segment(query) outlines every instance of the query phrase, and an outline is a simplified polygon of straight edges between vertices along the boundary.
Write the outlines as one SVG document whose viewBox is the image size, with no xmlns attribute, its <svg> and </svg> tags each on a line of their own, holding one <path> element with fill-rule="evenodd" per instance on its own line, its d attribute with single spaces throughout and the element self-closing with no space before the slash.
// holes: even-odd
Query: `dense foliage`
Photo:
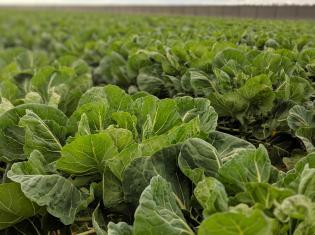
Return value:
<svg viewBox="0 0 315 235">
<path fill-rule="evenodd" d="M 1 172 L 0 197 L 0 234 L 63 234 L 158 235 L 162 234 L 201 235 L 315 235 L 315 91 L 313 81 L 315 77 L 315 23 L 308 22 L 236 20 L 183 17 L 114 16 L 97 13 L 11 11 L 0 13 L 0 168 Z"/>
</svg>

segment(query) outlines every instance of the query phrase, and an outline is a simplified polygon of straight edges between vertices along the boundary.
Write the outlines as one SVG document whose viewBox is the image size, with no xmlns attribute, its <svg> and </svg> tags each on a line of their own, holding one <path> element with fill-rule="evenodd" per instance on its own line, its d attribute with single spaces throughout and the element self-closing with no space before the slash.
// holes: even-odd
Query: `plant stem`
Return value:
<svg viewBox="0 0 315 235">
<path fill-rule="evenodd" d="M 7 174 L 10 169 L 11 169 L 12 163 L 7 163 L 6 168 L 3 175 L 2 183 L 6 183 L 7 181 Z"/>
<path fill-rule="evenodd" d="M 95 230 L 93 228 L 89 230 L 82 233 L 76 234 L 79 235 L 83 235 L 96 234 Z"/>
</svg>

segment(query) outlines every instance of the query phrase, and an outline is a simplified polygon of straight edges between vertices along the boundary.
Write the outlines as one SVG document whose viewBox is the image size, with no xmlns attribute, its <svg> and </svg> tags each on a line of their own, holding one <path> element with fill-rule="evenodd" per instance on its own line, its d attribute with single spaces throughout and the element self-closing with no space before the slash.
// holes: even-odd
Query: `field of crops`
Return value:
<svg viewBox="0 0 315 235">
<path fill-rule="evenodd" d="M 124 235 L 315 235 L 315 22 L 297 21 L 264 21 L 183 17 L 167 17 L 108 15 L 97 13 L 61 12 L 1 11 L 0 19 L 0 235 L 69 235 L 73 234 Z"/>
</svg>

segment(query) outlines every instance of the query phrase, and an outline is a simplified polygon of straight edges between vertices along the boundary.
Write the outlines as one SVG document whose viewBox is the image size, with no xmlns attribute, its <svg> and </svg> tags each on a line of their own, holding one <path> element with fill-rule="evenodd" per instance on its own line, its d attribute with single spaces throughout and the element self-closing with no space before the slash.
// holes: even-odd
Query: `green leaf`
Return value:
<svg viewBox="0 0 315 235">
<path fill-rule="evenodd" d="M 172 192 L 172 189 L 169 183 L 160 176 L 156 176 L 151 179 L 150 185 L 146 187 L 141 196 L 138 207 L 135 213 L 134 230 L 134 234 L 141 235 L 150 234 L 154 235 L 161 234 L 168 234 L 172 235 L 183 234 L 187 234 L 193 235 L 194 233 L 191 229 L 187 224 L 181 211 L 176 202 L 176 198 Z"/>
<path fill-rule="evenodd" d="M 182 76 L 181 81 L 181 85 L 184 90 L 188 92 L 192 92 L 196 95 L 203 95 L 207 94 L 207 92 L 211 87 L 211 83 L 206 73 L 193 69 L 191 69 L 188 71 Z"/>
<path fill-rule="evenodd" d="M 150 133 L 144 133 L 144 136 L 148 136 L 148 134 L 155 135 L 160 135 L 164 133 L 172 128 L 177 125 L 180 124 L 181 120 L 176 108 L 176 103 L 174 100 L 170 99 L 159 100 L 157 108 L 153 117 L 151 121 L 152 121 L 152 127 L 147 131 Z"/>
<path fill-rule="evenodd" d="M 21 93 L 17 85 L 13 81 L 9 79 L 6 79 L 2 81 L 0 85 L 0 89 L 1 97 L 5 98 L 11 102 L 12 104 L 21 94 L 19 93 Z"/>
<path fill-rule="evenodd" d="M 113 208 L 117 207 L 120 203 L 124 202 L 124 195 L 123 191 L 122 184 L 119 178 L 116 177 L 110 170 L 106 169 L 104 172 L 102 179 L 102 198 L 105 208 Z"/>
<path fill-rule="evenodd" d="M 21 189 L 25 196 L 40 206 L 46 206 L 48 212 L 52 215 L 58 218 L 65 224 L 71 224 L 74 222 L 75 216 L 79 211 L 86 208 L 92 199 L 90 195 L 86 192 L 82 192 L 73 185 L 70 180 L 56 174 L 50 174 L 52 170 L 43 155 L 39 152 L 35 150 L 31 155 L 28 161 L 16 163 L 13 164 L 11 169 L 8 173 L 8 178 L 15 182 L 21 184 Z"/>
<path fill-rule="evenodd" d="M 216 131 L 210 133 L 209 134 L 206 140 L 210 144 L 215 147 L 217 153 L 222 162 L 225 162 L 233 158 L 239 154 L 241 152 L 248 149 L 255 149 L 254 145 L 246 141 L 235 136 L 230 135 L 222 132 Z"/>
<path fill-rule="evenodd" d="M 164 135 L 160 135 L 162 136 L 166 136 L 163 138 L 167 138 L 169 141 L 169 142 L 173 144 L 182 142 L 190 138 L 198 137 L 202 136 L 201 131 L 200 121 L 199 117 L 197 117 L 193 119 L 186 123 L 181 123 L 183 124 L 174 127 Z"/>
<path fill-rule="evenodd" d="M 31 80 L 33 89 L 41 94 L 45 101 L 49 101 L 50 90 L 51 88 L 68 82 L 73 74 L 70 73 L 74 72 L 71 69 L 67 68 L 63 69 L 59 71 L 52 67 L 47 66 L 42 68 L 38 70 Z"/>
<path fill-rule="evenodd" d="M 308 80 L 302 77 L 293 76 L 291 77 L 285 75 L 285 78 L 283 82 L 277 89 L 277 97 L 284 100 L 291 100 L 298 103 L 303 103 L 301 102 L 307 101 L 314 92 L 314 89 Z"/>
<path fill-rule="evenodd" d="M 305 107 L 297 105 L 290 109 L 289 114 L 287 118 L 287 120 L 289 127 L 295 131 L 296 136 L 300 138 L 304 144 L 308 152 L 312 152 L 315 148 L 315 115 L 313 110 L 307 110 Z"/>
<path fill-rule="evenodd" d="M 225 212 L 217 213 L 209 217 L 202 222 L 200 226 L 198 231 L 198 235 L 220 235 L 224 234 L 235 235 L 266 235 L 273 234 L 273 225 L 272 220 L 265 216 L 262 211 L 258 210 L 254 210 L 249 213 L 241 212 L 242 211 L 236 212 Z"/>
<path fill-rule="evenodd" d="M 58 104 L 58 108 L 64 112 L 67 116 L 70 116 L 75 110 L 76 109 L 79 102 L 80 97 L 92 86 L 92 79 L 90 75 L 91 74 L 83 74 L 81 75 L 75 76 L 67 85 L 67 87 L 61 87 L 61 89 L 54 89 L 55 93 L 60 96 L 60 100 Z M 52 99 L 51 97 L 50 100 Z"/>
<path fill-rule="evenodd" d="M 133 109 L 138 121 L 137 127 L 139 131 L 142 135 L 142 140 L 147 139 L 153 136 L 158 135 L 164 134 L 175 126 L 179 125 L 182 122 L 179 113 L 178 115 L 176 103 L 174 100 L 170 99 L 159 100 L 155 97 L 151 96 L 146 96 L 136 99 L 133 104 Z"/>
<path fill-rule="evenodd" d="M 301 139 L 308 153 L 309 152 L 313 152 L 315 149 L 315 127 L 310 127 L 312 128 L 306 127 L 301 127 L 303 128 L 299 128 L 295 133 L 298 138 Z"/>
<path fill-rule="evenodd" d="M 112 115 L 112 119 L 116 122 L 118 127 L 121 128 L 123 128 L 131 131 L 137 139 L 137 137 L 138 135 L 136 127 L 137 121 L 137 117 L 127 112 L 114 112 Z"/>
<path fill-rule="evenodd" d="M 131 110 L 131 106 L 133 101 L 130 95 L 126 94 L 124 90 L 123 90 L 117 86 L 112 85 L 108 85 L 104 87 L 104 91 L 106 95 L 106 98 L 108 102 L 110 108 L 110 112 L 112 113 L 115 112 L 124 111 L 129 112 L 127 111 Z"/>
<path fill-rule="evenodd" d="M 315 168 L 315 152 L 309 154 L 305 157 L 307 161 L 307 163 L 308 163 L 310 168 Z"/>
<path fill-rule="evenodd" d="M 137 85 L 141 91 L 145 91 L 156 95 L 160 94 L 160 93 L 164 86 L 164 81 L 159 77 L 154 74 L 149 72 L 150 71 L 145 71 L 148 69 L 142 69 L 137 77 Z"/>
<path fill-rule="evenodd" d="M 293 195 L 294 191 L 290 189 L 286 188 L 279 188 L 270 184 L 266 183 L 258 182 L 250 182 L 245 185 L 245 192 L 242 192 L 236 195 L 234 199 L 235 201 L 236 199 L 238 203 L 244 203 L 252 205 L 259 204 L 259 208 L 264 209 L 269 209 L 276 205 L 280 203 L 286 198 Z"/>
<path fill-rule="evenodd" d="M 25 140 L 25 133 L 24 128 L 20 127 L 19 124 L 20 119 L 26 114 L 26 110 L 30 110 L 37 116 L 34 121 L 38 124 L 39 119 L 45 123 L 46 127 L 51 131 L 58 133 L 57 136 L 61 135 L 61 139 L 64 138 L 64 134 L 61 134 L 60 132 L 66 124 L 68 118 L 59 110 L 49 106 L 40 104 L 24 104 L 11 109 L 2 115 L 0 117 L 0 154 L 7 161 L 24 160 L 33 148 L 38 147 L 34 142 L 36 138 L 41 137 L 41 138 L 48 134 L 47 132 L 43 133 L 37 133 L 38 137 L 35 136 L 30 139 Z M 29 139 L 33 129 L 35 125 L 27 125 L 29 130 L 26 130 L 27 134 L 26 135 Z M 24 145 L 26 146 L 26 153 L 24 150 Z M 52 129 L 57 128 L 56 131 Z M 52 155 L 56 155 L 54 152 Z M 44 128 L 43 130 L 48 129 Z"/>
<path fill-rule="evenodd" d="M 287 118 L 288 124 L 290 128 L 296 131 L 297 130 L 302 127 L 315 127 L 315 116 L 313 111 L 309 110 L 302 106 L 296 105 L 290 109 L 289 114 Z"/>
<path fill-rule="evenodd" d="M 87 135 L 91 134 L 90 128 L 89 125 L 89 121 L 87 116 L 84 112 L 81 116 L 81 118 L 78 124 L 78 130 L 76 134 L 81 136 L 83 135 Z"/>
<path fill-rule="evenodd" d="M 57 168 L 61 170 L 70 174 L 81 175 L 97 174 L 98 173 L 102 174 L 107 166 L 107 160 L 113 157 L 118 154 L 118 150 L 109 134 L 105 133 L 101 133 L 97 134 L 87 135 L 77 137 L 70 143 L 66 145 L 62 148 L 61 157 L 57 162 Z"/>
<path fill-rule="evenodd" d="M 125 148 L 117 155 L 113 158 L 108 160 L 108 165 L 113 174 L 119 179 L 122 180 L 123 171 L 125 170 L 128 165 L 133 159 L 137 157 L 142 156 L 142 152 L 138 144 L 131 144 Z"/>
<path fill-rule="evenodd" d="M 240 95 L 243 98 L 252 105 L 253 109 L 258 113 L 256 114 L 266 114 L 271 110 L 273 106 L 273 102 L 275 98 L 275 94 L 272 90 L 272 84 L 270 79 L 265 75 L 261 75 L 259 76 L 253 77 L 247 80 L 243 86 L 237 91 Z"/>
<path fill-rule="evenodd" d="M 127 72 L 127 63 L 124 57 L 119 53 L 115 51 L 111 51 L 99 62 L 99 59 L 95 60 L 97 64 L 100 63 L 99 66 L 96 71 L 100 78 L 100 82 L 105 83 L 103 82 L 110 84 L 117 84 L 121 86 L 126 85 L 124 84 L 129 84 L 130 82 Z M 95 59 L 95 55 L 94 52 L 91 56 L 92 61 L 95 63 L 94 60 L 99 57 L 97 55 Z M 106 52 L 101 52 L 102 54 Z"/>
<path fill-rule="evenodd" d="M 179 114 L 180 114 L 183 122 L 188 122 L 195 118 L 195 117 L 199 116 L 200 122 L 200 128 L 203 133 L 208 134 L 213 131 L 214 131 L 217 125 L 217 122 L 218 116 L 213 107 L 210 106 L 210 102 L 208 99 L 202 98 L 194 98 L 186 96 L 184 97 L 178 97 L 175 99 L 177 104 Z"/>
<path fill-rule="evenodd" d="M 220 69 L 224 71 L 230 75 L 234 75 L 234 71 L 235 72 L 242 69 L 242 65 L 246 62 L 246 58 L 243 52 L 239 49 L 230 48 L 228 47 L 229 48 L 224 48 L 220 50 L 214 58 L 212 64 L 213 69 L 216 68 Z"/>
<path fill-rule="evenodd" d="M 304 221 L 300 223 L 295 230 L 293 235 L 313 235 L 315 232 L 315 225 L 313 221 Z"/>
<path fill-rule="evenodd" d="M 108 235 L 133 235 L 133 230 L 132 226 L 131 226 L 124 222 L 120 222 L 116 224 L 112 222 L 109 222 L 108 227 Z"/>
<path fill-rule="evenodd" d="M 221 182 L 225 185 L 228 192 L 235 193 L 242 191 L 246 189 L 245 185 L 249 182 L 268 182 L 270 177 L 271 165 L 268 155 L 267 151 L 261 144 L 258 149 L 254 150 L 250 149 L 241 152 L 236 156 L 230 160 L 225 163 L 219 170 L 219 178 Z"/>
<path fill-rule="evenodd" d="M 310 165 L 306 164 L 301 174 L 300 178 L 300 182 L 298 188 L 298 193 L 306 196 L 312 200 L 315 201 L 315 168 L 309 168 L 309 166 Z"/>
<path fill-rule="evenodd" d="M 310 154 L 305 157 L 301 159 L 296 163 L 294 168 L 290 170 L 279 179 L 276 184 L 277 186 L 289 188 L 295 190 L 293 191 L 298 191 L 299 183 L 300 185 L 301 175 L 307 163 L 308 165 L 308 162 L 311 166 L 313 154 Z"/>
<path fill-rule="evenodd" d="M 225 190 L 224 185 L 214 178 L 210 177 L 206 177 L 196 185 L 196 187 L 194 190 L 194 194 L 197 200 L 203 208 L 203 213 L 204 217 L 206 217 L 214 213 L 228 210 L 228 197 Z"/>
<path fill-rule="evenodd" d="M 168 181 L 171 185 L 173 190 L 177 196 L 179 201 L 183 208 L 189 204 L 190 187 L 190 183 L 188 179 L 182 174 L 177 164 L 178 157 L 180 149 L 180 145 L 171 145 L 171 146 L 164 148 L 156 153 L 150 157 L 145 157 L 135 158 L 127 167 L 123 173 L 122 183 L 123 187 L 124 195 L 126 201 L 137 205 L 140 196 L 142 192 L 149 183 L 153 176 L 160 175 Z"/>
<path fill-rule="evenodd" d="M 82 74 L 79 76 L 76 75 L 74 69 L 70 67 L 66 66 L 61 66 L 57 69 L 53 67 L 47 66 L 39 69 L 33 77 L 31 81 L 33 90 L 39 93 L 44 100 L 45 103 L 49 104 L 53 104 L 64 112 L 68 115 L 72 114 L 76 107 L 78 103 L 80 97 L 91 85 L 91 76 Z"/>
<path fill-rule="evenodd" d="M 61 150 L 66 138 L 66 128 L 53 120 L 44 120 L 39 117 L 36 113 L 30 110 L 26 110 L 25 115 L 21 117 L 19 122 L 19 126 L 24 127 L 25 133 L 25 142 L 23 147 L 25 154 L 29 155 L 33 150 L 38 150 L 45 155 L 48 162 L 56 160 L 60 155 Z"/>
<path fill-rule="evenodd" d="M 240 121 L 244 125 L 248 124 L 251 116 L 267 115 L 272 109 L 275 98 L 275 93 L 272 89 L 272 84 L 270 80 L 267 75 L 262 74 L 258 76 L 247 79 L 245 83 L 239 88 L 235 90 L 228 92 L 222 94 L 217 92 L 211 93 L 209 97 L 211 101 L 213 106 L 220 116 L 230 116 Z"/>
<path fill-rule="evenodd" d="M 106 129 L 111 123 L 113 125 L 112 114 L 116 112 L 129 112 L 132 108 L 132 98 L 121 89 L 118 86 L 109 85 L 102 88 L 93 88 L 87 91 L 81 98 L 78 107 L 69 119 L 68 126 L 70 134 L 75 134 L 78 128 L 78 124 L 81 118 L 81 116 L 84 112 L 86 114 L 89 122 L 90 131 L 95 132 L 100 131 Z"/>
<path fill-rule="evenodd" d="M 14 107 L 10 101 L 8 99 L 1 97 L 0 100 L 1 100 L 0 107 L 0 115 L 1 115 L 7 111 L 13 108 L 14 108 Z"/>
<path fill-rule="evenodd" d="M 135 143 L 132 132 L 128 130 L 121 128 L 114 128 L 110 127 L 104 131 L 103 132 L 103 133 L 107 133 L 111 137 L 114 142 L 114 144 L 117 148 L 119 152 L 120 152 L 130 145 L 134 144 Z"/>
<path fill-rule="evenodd" d="M 40 104 L 44 103 L 44 102 L 40 94 L 36 92 L 29 92 L 25 95 L 24 102 L 25 104 L 36 103 Z"/>
<path fill-rule="evenodd" d="M 1 230 L 11 226 L 29 217 L 36 215 L 38 212 L 39 207 L 34 203 L 29 200 L 22 192 L 19 184 L 15 183 L 5 183 L 0 185 L 0 228 Z"/>
<path fill-rule="evenodd" d="M 201 139 L 196 138 L 192 138 L 185 141 L 181 147 L 180 153 L 178 159 L 178 163 L 180 168 L 182 172 L 196 184 L 200 181 L 206 176 L 210 176 L 217 177 L 218 169 L 222 166 L 222 162 L 215 149 L 212 145 Z"/>
<path fill-rule="evenodd" d="M 78 106 L 79 107 L 85 104 L 89 103 L 98 102 L 103 103 L 107 103 L 107 100 L 106 95 L 104 91 L 104 87 L 92 87 L 84 93 L 81 97 L 79 101 Z"/>
<path fill-rule="evenodd" d="M 105 129 L 109 123 L 109 121 L 107 115 L 108 109 L 108 104 L 105 102 L 94 102 L 90 103 L 84 104 L 77 108 L 74 113 L 73 113 L 69 119 L 67 126 L 68 126 L 68 132 L 70 132 L 73 136 L 78 130 L 79 125 L 80 123 L 81 117 L 84 113 L 87 117 L 89 126 L 91 132 L 94 132 Z"/>
<path fill-rule="evenodd" d="M 98 205 L 93 212 L 92 217 L 92 222 L 93 228 L 94 228 L 97 235 L 107 235 L 106 228 L 106 223 L 103 217 L 102 212 L 100 208 L 100 205 Z"/>
<path fill-rule="evenodd" d="M 274 214 L 276 218 L 280 221 L 284 223 L 289 222 L 290 219 L 306 220 L 309 218 L 313 218 L 314 208 L 315 208 L 310 199 L 303 195 L 296 194 L 283 200 L 282 203 L 277 205 L 274 211 Z"/>
<path fill-rule="evenodd" d="M 144 126 L 149 124 L 144 124 L 149 121 L 146 120 L 153 120 L 156 110 L 157 110 L 158 100 L 157 98 L 151 95 L 149 95 L 142 97 L 138 98 L 134 101 L 132 105 L 133 111 L 137 119 L 137 128 L 142 135 L 144 135 L 144 133 L 142 133 L 146 130 L 142 130 Z"/>
</svg>

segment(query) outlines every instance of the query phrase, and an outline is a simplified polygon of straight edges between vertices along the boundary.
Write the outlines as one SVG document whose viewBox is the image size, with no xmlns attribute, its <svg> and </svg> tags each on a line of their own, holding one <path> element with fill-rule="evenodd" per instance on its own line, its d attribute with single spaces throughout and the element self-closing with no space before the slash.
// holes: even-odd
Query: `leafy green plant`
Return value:
<svg viewBox="0 0 315 235">
<path fill-rule="evenodd" d="M 314 91 L 314 22 L 214 19 L 195 17 L 122 16 L 68 12 L 10 12 L 0 12 L 0 175 L 0 234 L 91 234 L 158 235 L 162 234 L 279 235 L 313 235 L 315 231 L 315 172 Z"/>
</svg>

